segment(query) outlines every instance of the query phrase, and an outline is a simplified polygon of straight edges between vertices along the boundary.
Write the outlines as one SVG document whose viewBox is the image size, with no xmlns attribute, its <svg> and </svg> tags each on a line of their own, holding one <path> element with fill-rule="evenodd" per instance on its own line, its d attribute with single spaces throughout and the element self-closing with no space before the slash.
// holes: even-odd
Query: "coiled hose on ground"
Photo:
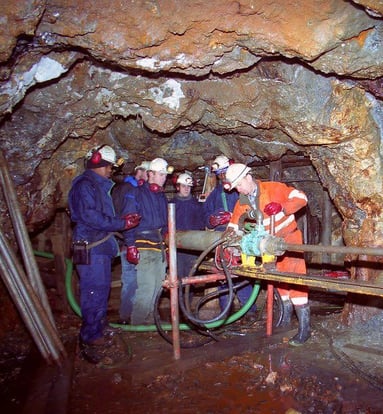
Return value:
<svg viewBox="0 0 383 414">
<path fill-rule="evenodd" d="M 259 293 L 260 285 L 255 284 L 251 295 L 246 303 L 239 310 L 228 317 L 226 317 L 231 307 L 235 290 L 239 287 L 243 286 L 247 281 L 234 285 L 230 274 L 223 257 L 223 253 L 221 248 L 221 261 L 226 279 L 227 284 L 227 288 L 223 289 L 219 292 L 206 295 L 200 300 L 197 306 L 197 314 L 190 309 L 189 296 L 189 291 L 190 285 L 186 285 L 184 296 L 182 284 L 179 289 L 179 305 L 183 314 L 187 320 L 191 322 L 193 326 L 188 325 L 190 329 L 196 330 L 200 334 L 208 337 L 207 341 L 201 342 L 196 346 L 201 346 L 213 340 L 217 340 L 217 337 L 212 330 L 234 322 L 242 317 L 250 308 L 254 303 Z M 228 300 L 224 309 L 215 317 L 209 320 L 202 319 L 198 317 L 198 311 L 200 306 L 211 298 L 228 292 Z M 164 290 L 162 287 L 156 296 L 154 318 L 157 328 L 160 334 L 167 342 L 172 343 L 172 337 L 166 333 L 167 330 L 162 323 L 159 313 L 159 306 L 161 297 Z M 189 273 L 188 278 L 192 278 L 201 263 L 212 250 L 227 240 L 221 238 L 214 242 L 201 253 L 195 262 Z M 185 344 L 181 342 L 181 347 L 195 347 L 196 345 L 187 343 Z"/>
</svg>

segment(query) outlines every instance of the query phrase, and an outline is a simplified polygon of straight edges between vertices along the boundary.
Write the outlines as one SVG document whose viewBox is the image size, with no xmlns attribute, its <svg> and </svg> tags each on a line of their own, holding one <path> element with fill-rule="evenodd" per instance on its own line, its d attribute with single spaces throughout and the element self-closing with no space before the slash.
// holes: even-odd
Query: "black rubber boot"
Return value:
<svg viewBox="0 0 383 414">
<path fill-rule="evenodd" d="M 90 343 L 84 342 L 80 336 L 79 340 L 80 356 L 88 362 L 93 364 L 97 364 L 105 358 L 107 349 L 111 346 L 112 343 L 111 340 L 104 336 Z"/>
<path fill-rule="evenodd" d="M 311 334 L 310 329 L 310 308 L 308 303 L 303 305 L 295 305 L 295 310 L 297 314 L 298 320 L 298 333 L 294 337 L 289 340 L 289 344 L 293 346 L 299 346 L 306 342 L 310 338 Z"/>
<path fill-rule="evenodd" d="M 286 299 L 288 300 L 282 300 L 282 305 L 283 311 L 282 318 L 278 326 L 283 327 L 290 325 L 293 311 L 293 305 L 290 299 Z"/>
</svg>

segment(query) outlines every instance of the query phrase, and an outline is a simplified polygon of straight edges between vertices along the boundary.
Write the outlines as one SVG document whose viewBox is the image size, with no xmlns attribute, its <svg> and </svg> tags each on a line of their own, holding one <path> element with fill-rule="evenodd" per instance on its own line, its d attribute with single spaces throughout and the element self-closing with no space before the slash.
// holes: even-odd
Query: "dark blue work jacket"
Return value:
<svg viewBox="0 0 383 414">
<path fill-rule="evenodd" d="M 127 210 L 128 204 L 126 199 L 130 198 L 134 199 L 134 195 L 131 190 L 138 187 L 138 183 L 134 176 L 127 176 L 124 181 L 115 185 L 112 191 L 112 197 L 114 205 L 116 211 L 119 215 L 123 216 L 131 212 Z"/>
<path fill-rule="evenodd" d="M 168 225 L 168 202 L 164 192 L 157 192 L 151 191 L 149 183 L 145 182 L 144 184 L 131 190 L 130 197 L 126 198 L 125 201 L 124 211 L 131 213 L 138 213 L 141 217 L 139 225 L 134 228 L 124 232 L 124 243 L 128 246 L 134 245 L 137 238 L 159 242 L 158 234 L 164 235 L 167 231 Z"/>
<path fill-rule="evenodd" d="M 213 228 L 209 223 L 209 217 L 222 211 L 226 211 L 233 212 L 233 210 L 237 200 L 239 199 L 239 195 L 236 190 L 230 191 L 225 191 L 221 182 L 218 182 L 214 189 L 209 195 L 206 200 L 204 204 L 204 208 L 205 224 L 208 228 Z"/>
<path fill-rule="evenodd" d="M 190 230 L 202 230 L 205 228 L 204 223 L 203 207 L 202 203 L 200 203 L 191 195 L 188 197 L 183 197 L 178 194 L 170 201 L 175 204 L 176 225 L 176 229 L 181 231 Z"/>
<path fill-rule="evenodd" d="M 68 197 L 69 208 L 71 213 L 71 218 L 74 223 L 73 236 L 73 241 L 85 240 L 91 243 L 101 240 L 110 233 L 123 230 L 125 226 L 125 220 L 116 216 L 110 192 L 114 184 L 112 180 L 103 177 L 90 170 L 86 170 L 84 173 L 74 179 Z M 115 256 L 119 253 L 118 244 L 114 236 L 111 236 L 108 240 L 92 249 L 93 254 L 105 254 Z"/>
</svg>

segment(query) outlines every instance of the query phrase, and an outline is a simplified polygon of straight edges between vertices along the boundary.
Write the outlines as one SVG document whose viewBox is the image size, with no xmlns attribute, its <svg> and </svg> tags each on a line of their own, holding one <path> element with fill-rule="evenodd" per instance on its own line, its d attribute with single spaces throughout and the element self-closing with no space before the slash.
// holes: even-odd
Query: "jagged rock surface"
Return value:
<svg viewBox="0 0 383 414">
<path fill-rule="evenodd" d="M 127 170 L 143 159 L 163 156 L 179 170 L 186 168 L 194 170 L 222 152 L 241 162 L 279 159 L 285 153 L 300 153 L 310 157 L 323 186 L 327 189 L 343 220 L 343 236 L 347 244 L 381 244 L 383 239 L 381 130 L 382 126 L 381 84 L 383 51 L 383 6 L 381 1 L 302 0 L 269 2 L 249 0 L 232 2 L 171 0 L 118 2 L 61 0 L 21 1 L 14 3 L 2 2 L 2 19 L 0 23 L 0 146 L 9 163 L 26 221 L 31 230 L 38 229 L 54 216 L 56 208 L 64 207 L 71 180 L 82 168 L 82 157 L 94 144 L 109 143 L 127 160 Z"/>
</svg>

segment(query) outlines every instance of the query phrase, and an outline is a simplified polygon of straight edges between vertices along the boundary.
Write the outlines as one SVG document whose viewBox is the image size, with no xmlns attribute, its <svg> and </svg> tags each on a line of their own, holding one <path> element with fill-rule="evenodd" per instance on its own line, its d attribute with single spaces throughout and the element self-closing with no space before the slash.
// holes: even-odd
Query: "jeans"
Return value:
<svg viewBox="0 0 383 414">
<path fill-rule="evenodd" d="M 107 310 L 111 284 L 111 267 L 112 257 L 108 255 L 99 255 L 91 253 L 91 263 L 88 265 L 77 265 L 77 270 L 79 275 L 80 293 L 80 304 L 82 316 L 82 324 L 80 330 L 80 337 L 86 344 L 102 336 L 107 322 Z"/>
<path fill-rule="evenodd" d="M 131 317 L 131 323 L 134 325 L 139 325 L 152 324 L 154 321 L 153 317 L 154 305 L 157 294 L 161 287 L 166 275 L 166 270 L 167 264 L 161 251 L 152 249 L 139 249 L 140 253 L 140 261 L 136 267 L 137 273 L 137 288 L 134 300 L 133 309 Z"/>
<path fill-rule="evenodd" d="M 119 311 L 120 319 L 124 321 L 128 321 L 131 317 L 133 306 L 135 296 L 137 288 L 137 274 L 136 265 L 129 263 L 126 257 L 126 247 L 124 247 L 121 252 L 121 284 L 122 282 L 120 301 L 120 309 Z"/>
</svg>

